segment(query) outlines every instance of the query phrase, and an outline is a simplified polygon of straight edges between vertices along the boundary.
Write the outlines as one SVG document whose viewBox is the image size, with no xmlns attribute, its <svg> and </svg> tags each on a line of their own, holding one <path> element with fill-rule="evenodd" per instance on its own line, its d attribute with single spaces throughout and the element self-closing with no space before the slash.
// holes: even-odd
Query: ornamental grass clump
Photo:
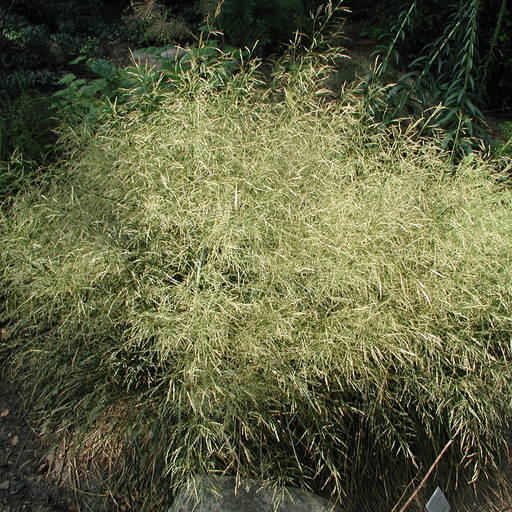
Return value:
<svg viewBox="0 0 512 512">
<path fill-rule="evenodd" d="M 160 94 L 157 110 L 113 112 L 92 137 L 70 148 L 49 189 L 29 188 L 2 218 L 0 268 L 5 304 L 0 315 L 10 336 L 1 349 L 13 368 L 33 384 L 46 428 L 70 439 L 82 464 L 88 458 L 100 467 L 104 486 L 117 502 L 138 510 L 154 510 L 196 474 L 221 473 L 297 485 L 327 494 L 353 510 L 389 510 L 413 476 L 424 473 L 448 440 L 455 441 L 439 468 L 449 489 L 490 473 L 500 464 L 511 416 L 511 320 L 512 302 L 511 191 L 492 184 L 490 164 L 466 157 L 455 169 L 433 139 L 416 142 L 409 133 L 376 133 L 362 123 L 358 103 L 324 101 L 300 70 L 279 94 L 198 86 Z"/>
</svg>

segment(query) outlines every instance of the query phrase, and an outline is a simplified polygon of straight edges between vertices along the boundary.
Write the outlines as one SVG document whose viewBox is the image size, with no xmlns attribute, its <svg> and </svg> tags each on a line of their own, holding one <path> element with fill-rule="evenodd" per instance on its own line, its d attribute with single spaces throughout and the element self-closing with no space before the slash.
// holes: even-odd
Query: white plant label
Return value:
<svg viewBox="0 0 512 512">
<path fill-rule="evenodd" d="M 427 512 L 450 512 L 451 508 L 449 503 L 440 488 L 438 487 L 434 492 L 426 505 Z"/>
</svg>

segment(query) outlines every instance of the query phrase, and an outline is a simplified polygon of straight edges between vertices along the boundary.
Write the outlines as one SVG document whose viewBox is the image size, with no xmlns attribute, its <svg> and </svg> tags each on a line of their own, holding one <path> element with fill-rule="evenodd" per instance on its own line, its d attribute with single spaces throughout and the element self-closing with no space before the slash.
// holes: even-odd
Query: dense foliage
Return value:
<svg viewBox="0 0 512 512">
<path fill-rule="evenodd" d="M 386 2 L 365 2 L 375 6 L 381 16 L 380 26 L 387 31 L 395 24 L 398 17 L 410 10 L 410 16 L 395 47 L 396 52 L 395 56 L 400 58 L 403 66 L 430 52 L 440 49 L 439 59 L 435 61 L 443 73 L 445 66 L 449 67 L 452 63 L 469 56 L 468 48 L 463 45 L 465 33 L 472 34 L 475 30 L 474 53 L 474 68 L 480 74 L 476 78 L 479 87 L 476 92 L 481 102 L 495 108 L 502 106 L 510 106 L 511 96 L 509 84 L 511 79 L 509 62 L 512 57 L 512 41 L 511 37 L 512 13 L 505 0 L 487 0 L 475 2 L 467 1 L 445 2 L 441 0 L 407 0 Z M 459 23 L 460 31 L 457 27 L 452 33 L 456 23 Z M 444 43 L 442 50 L 436 42 Z M 354 4 L 356 13 L 359 8 Z"/>
<path fill-rule="evenodd" d="M 241 71 L 219 85 L 217 70 L 191 66 L 173 89 L 150 87 L 104 116 L 96 131 L 68 133 L 64 155 L 50 188 L 29 187 L 2 217 L 0 275 L 5 296 L 0 318 L 11 335 L 1 352 L 28 380 L 37 382 L 36 394 L 48 431 L 69 429 L 82 465 L 90 454 L 102 453 L 100 476 L 110 495 L 135 510 L 153 510 L 194 475 L 218 471 L 331 491 L 332 497 L 361 510 L 390 509 L 419 467 L 426 468 L 449 438 L 455 447 L 441 467 L 449 489 L 482 474 L 492 474 L 506 446 L 506 426 L 511 419 L 510 320 L 512 277 L 510 270 L 510 189 L 498 189 L 491 178 L 492 167 L 473 156 L 455 166 L 433 140 L 412 141 L 410 133 L 380 133 L 364 124 L 364 108 L 358 101 L 326 102 L 318 92 L 326 76 L 317 74 L 314 60 L 274 76 L 274 91 L 263 92 L 255 70 Z M 364 491 L 371 480 L 373 493 Z"/>
<path fill-rule="evenodd" d="M 411 480 L 427 468 L 448 440 L 455 444 L 428 485 L 441 479 L 464 511 L 460 489 L 482 477 L 496 475 L 505 455 L 512 416 L 510 224 L 511 189 L 496 183 L 497 166 L 470 151 L 485 107 L 493 104 L 489 85 L 502 92 L 498 64 L 510 58 L 510 11 L 504 1 L 360 1 L 353 14 L 374 22 L 366 29 L 382 35 L 381 65 L 359 91 L 337 95 L 325 88 L 341 53 L 310 28 L 342 26 L 335 16 L 306 21 L 314 0 L 136 1 L 23 1 L 1 9 L 0 49 L 6 72 L 0 79 L 0 198 L 9 197 L 0 210 L 1 361 L 34 387 L 44 428 L 67 436 L 81 472 L 101 454 L 97 479 L 118 507 L 141 511 L 160 509 L 193 475 L 221 472 L 310 488 L 358 510 L 392 509 Z M 510 173 L 510 123 L 503 123 L 498 153 Z M 148 64 L 134 65 L 126 49 L 143 45 Z M 293 43 L 280 58 L 281 47 L 300 28 L 309 47 Z M 161 56 L 177 44 L 189 45 L 176 60 Z M 264 65 L 241 48 L 257 43 L 252 56 L 275 54 Z"/>
<path fill-rule="evenodd" d="M 219 20 L 221 28 L 225 31 L 227 39 L 233 44 L 240 46 L 247 46 L 252 47 L 258 40 L 263 47 L 274 45 L 278 42 L 285 42 L 291 37 L 292 33 L 300 27 L 304 14 L 303 0 L 224 0 Z"/>
<path fill-rule="evenodd" d="M 280 44 L 288 41 L 295 29 L 308 30 L 307 14 L 321 3 L 315 0 L 281 0 L 277 2 L 264 0 L 225 1 L 220 4 L 214 0 L 198 0 L 194 2 L 172 2 L 149 0 L 108 2 L 92 0 L 86 2 L 54 0 L 29 2 L 24 0 L 0 9 L 0 56 L 5 71 L 0 78 L 0 89 L 11 96 L 29 88 L 52 89 L 65 72 L 67 63 L 78 56 L 116 59 L 127 46 L 156 46 L 191 43 L 208 26 L 223 30 L 225 42 L 240 47 L 251 47 L 259 40 L 258 54 L 277 51 Z M 385 122 L 407 115 L 422 117 L 426 109 L 442 103 L 448 110 L 430 117 L 430 123 L 448 130 L 447 147 L 458 145 L 462 136 L 487 136 L 482 120 L 485 109 L 508 108 L 510 101 L 509 61 L 512 57 L 511 20 L 510 9 L 504 0 L 460 1 L 454 4 L 438 1 L 413 0 L 384 2 L 376 0 L 343 3 L 353 10 L 352 19 L 363 19 L 363 33 L 384 34 L 381 56 L 384 60 L 383 70 L 394 68 L 404 73 L 395 88 L 391 88 L 383 106 L 374 108 L 385 112 Z"/>
</svg>

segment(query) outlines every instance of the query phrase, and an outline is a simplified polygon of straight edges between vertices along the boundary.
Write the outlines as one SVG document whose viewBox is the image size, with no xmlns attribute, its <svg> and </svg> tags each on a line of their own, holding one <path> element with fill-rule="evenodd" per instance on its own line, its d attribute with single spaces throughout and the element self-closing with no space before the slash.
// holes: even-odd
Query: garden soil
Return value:
<svg viewBox="0 0 512 512">
<path fill-rule="evenodd" d="M 79 509 L 78 496 L 70 490 L 63 487 L 59 482 L 59 476 L 56 471 L 57 458 L 48 453 L 30 419 L 37 415 L 37 411 L 28 407 L 19 386 L 0 375 L 0 512 L 73 512 Z"/>
</svg>

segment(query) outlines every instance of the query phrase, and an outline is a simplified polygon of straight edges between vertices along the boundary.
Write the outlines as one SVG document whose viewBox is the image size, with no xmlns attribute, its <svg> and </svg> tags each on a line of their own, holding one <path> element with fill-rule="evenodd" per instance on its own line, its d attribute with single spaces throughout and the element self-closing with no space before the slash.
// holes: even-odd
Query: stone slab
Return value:
<svg viewBox="0 0 512 512">
<path fill-rule="evenodd" d="M 197 494 L 196 498 L 186 491 L 181 491 L 170 509 L 166 512 L 342 512 L 340 508 L 335 506 L 327 500 L 312 493 L 297 488 L 289 487 L 284 488 L 283 498 L 277 509 L 273 490 L 253 480 L 243 480 L 236 490 L 234 477 L 200 477 L 196 483 Z"/>
</svg>

